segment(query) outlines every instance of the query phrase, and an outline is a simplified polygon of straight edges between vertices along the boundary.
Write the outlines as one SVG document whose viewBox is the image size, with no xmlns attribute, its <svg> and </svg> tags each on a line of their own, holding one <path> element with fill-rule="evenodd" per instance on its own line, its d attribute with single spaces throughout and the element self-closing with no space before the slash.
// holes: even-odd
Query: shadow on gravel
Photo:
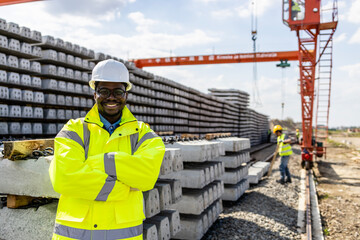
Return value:
<svg viewBox="0 0 360 240">
<path fill-rule="evenodd" d="M 332 166 L 333 165 L 338 165 L 340 164 L 326 162 L 324 161 L 318 161 L 318 169 L 321 175 L 324 176 L 324 175 L 328 176 L 333 179 L 339 180 L 341 179 L 337 173 L 335 171 Z"/>
<path fill-rule="evenodd" d="M 340 182 L 329 180 L 322 179 L 320 180 L 319 181 L 320 184 L 324 184 L 339 185 L 346 185 L 351 186 L 360 187 L 360 178 L 343 178 L 339 180 L 346 180 L 344 179 L 351 180 L 359 180 L 356 182 L 350 182 L 352 183 L 346 182 Z"/>
<path fill-rule="evenodd" d="M 295 148 L 293 146 L 292 150 L 294 154 L 300 155 L 301 153 L 301 149 Z"/>
<path fill-rule="evenodd" d="M 267 239 L 276 240 L 291 240 L 291 238 L 280 236 L 278 232 L 275 232 L 260 226 L 253 222 L 242 219 L 231 217 L 225 217 L 217 220 L 203 237 L 201 240 L 263 240 Z"/>
</svg>

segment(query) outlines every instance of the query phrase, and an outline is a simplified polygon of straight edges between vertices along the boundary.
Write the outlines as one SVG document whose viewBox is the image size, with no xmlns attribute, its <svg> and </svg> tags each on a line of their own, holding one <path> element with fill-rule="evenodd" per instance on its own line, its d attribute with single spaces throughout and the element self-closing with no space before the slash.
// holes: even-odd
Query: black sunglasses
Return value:
<svg viewBox="0 0 360 240">
<path fill-rule="evenodd" d="M 107 88 L 101 88 L 96 91 L 100 96 L 104 98 L 108 98 L 111 94 L 115 97 L 117 98 L 124 97 L 126 92 L 125 90 L 118 88 L 111 90 Z"/>
</svg>

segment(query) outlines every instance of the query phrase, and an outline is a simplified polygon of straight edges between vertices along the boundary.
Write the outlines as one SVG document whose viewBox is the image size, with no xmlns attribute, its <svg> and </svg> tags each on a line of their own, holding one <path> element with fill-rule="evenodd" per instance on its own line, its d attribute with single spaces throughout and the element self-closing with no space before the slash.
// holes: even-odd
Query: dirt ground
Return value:
<svg viewBox="0 0 360 240">
<path fill-rule="evenodd" d="M 324 235 L 325 239 L 357 240 L 360 239 L 360 150 L 360 138 L 352 138 L 341 136 L 333 136 L 330 141 L 330 145 L 327 150 L 327 158 L 318 159 L 317 166 L 314 170 L 317 182 L 317 188 L 319 199 L 319 206 L 322 219 Z"/>
</svg>

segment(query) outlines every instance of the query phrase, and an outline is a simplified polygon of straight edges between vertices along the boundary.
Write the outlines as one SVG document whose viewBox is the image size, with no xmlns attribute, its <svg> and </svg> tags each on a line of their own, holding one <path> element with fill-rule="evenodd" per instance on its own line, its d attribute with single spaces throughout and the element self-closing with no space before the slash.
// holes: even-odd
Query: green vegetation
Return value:
<svg viewBox="0 0 360 240">
<path fill-rule="evenodd" d="M 325 236 L 329 236 L 330 234 L 329 230 L 326 228 L 325 227 L 323 231 Z"/>
<path fill-rule="evenodd" d="M 351 137 L 360 137 L 360 132 L 356 132 L 354 133 L 348 133 L 348 135 L 346 136 Z"/>
<path fill-rule="evenodd" d="M 319 201 L 325 200 L 326 199 L 330 197 L 327 193 L 323 194 L 322 194 L 318 196 Z"/>
<path fill-rule="evenodd" d="M 343 143 L 340 143 L 335 141 L 331 139 L 328 139 L 328 143 L 333 147 L 340 148 L 349 148 L 349 146 Z"/>
</svg>

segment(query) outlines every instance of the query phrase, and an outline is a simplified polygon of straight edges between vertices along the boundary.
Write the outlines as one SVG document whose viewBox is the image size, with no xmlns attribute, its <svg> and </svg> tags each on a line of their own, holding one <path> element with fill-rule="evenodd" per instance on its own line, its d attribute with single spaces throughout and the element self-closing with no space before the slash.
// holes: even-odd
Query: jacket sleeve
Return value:
<svg viewBox="0 0 360 240">
<path fill-rule="evenodd" d="M 79 132 L 69 126 L 69 122 L 60 132 L 55 139 L 55 155 L 51 163 L 49 170 L 50 177 L 54 190 L 59 193 L 69 196 L 90 200 L 109 201 L 126 199 L 130 191 L 130 187 L 119 181 L 109 174 L 105 173 L 105 169 L 93 168 L 85 162 L 85 150 L 81 144 L 82 140 L 77 132 Z"/>
<path fill-rule="evenodd" d="M 96 164 L 98 163 L 97 159 L 106 157 L 114 159 L 115 161 L 116 176 L 117 180 L 132 188 L 131 190 L 136 190 L 147 191 L 153 188 L 157 180 L 165 151 L 165 147 L 162 139 L 153 132 L 149 127 L 142 123 L 140 128 L 141 128 L 139 136 L 141 136 L 132 150 L 133 154 L 130 154 L 122 151 L 112 152 L 90 156 L 87 160 L 88 163 L 95 168 L 99 168 Z"/>
<path fill-rule="evenodd" d="M 157 136 L 154 132 L 149 132 L 143 136 L 144 140 L 140 139 L 138 143 L 137 148 L 133 155 L 128 154 L 124 152 L 116 152 L 115 154 L 117 177 L 120 181 L 132 187 L 132 188 L 136 188 L 142 191 L 147 191 L 153 188 L 156 182 L 159 175 L 160 169 L 164 155 L 165 151 L 165 147 L 163 142 L 161 138 Z"/>
</svg>

